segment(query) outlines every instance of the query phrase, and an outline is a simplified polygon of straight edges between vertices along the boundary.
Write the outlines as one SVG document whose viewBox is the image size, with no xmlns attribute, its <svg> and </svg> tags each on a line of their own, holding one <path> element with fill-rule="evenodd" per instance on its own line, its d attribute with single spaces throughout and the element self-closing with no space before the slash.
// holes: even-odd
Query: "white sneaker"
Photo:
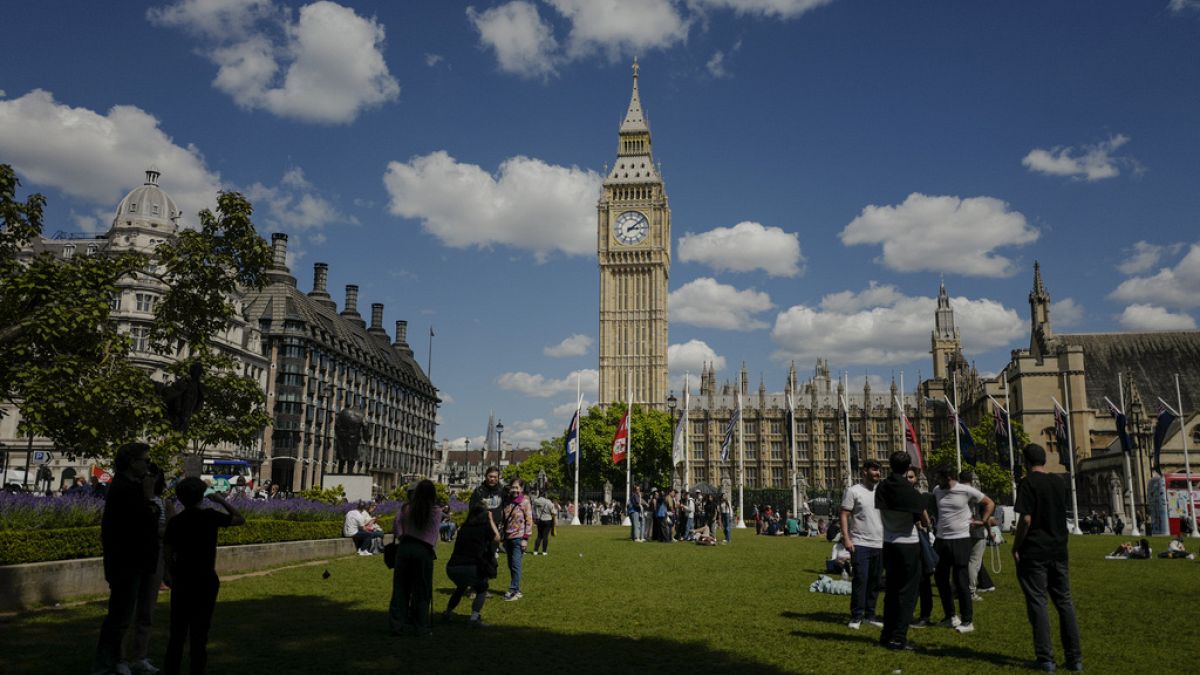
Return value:
<svg viewBox="0 0 1200 675">
<path fill-rule="evenodd" d="M 883 622 L 877 619 L 867 619 L 867 623 L 872 626 L 882 628 L 883 626 Z"/>
<path fill-rule="evenodd" d="M 140 673 L 149 675 L 153 675 L 161 670 L 156 667 L 147 659 L 142 659 L 142 660 L 130 663 L 130 670 L 134 673 Z"/>
<path fill-rule="evenodd" d="M 356 553 L 360 556 L 366 556 L 371 554 L 368 551 L 364 550 L 360 550 Z"/>
<path fill-rule="evenodd" d="M 940 627 L 944 627 L 956 629 L 962 624 L 961 619 L 956 615 L 949 618 L 943 620 L 937 624 Z"/>
<path fill-rule="evenodd" d="M 974 631 L 975 629 L 972 621 L 968 623 L 963 623 L 955 627 L 955 630 L 960 633 L 969 633 Z"/>
<path fill-rule="evenodd" d="M 847 628 L 854 630 L 859 630 L 861 627 L 861 621 L 852 621 L 847 624 Z"/>
<path fill-rule="evenodd" d="M 984 598 L 977 593 L 971 596 L 972 601 L 977 602 L 982 601 L 983 599 Z"/>
</svg>

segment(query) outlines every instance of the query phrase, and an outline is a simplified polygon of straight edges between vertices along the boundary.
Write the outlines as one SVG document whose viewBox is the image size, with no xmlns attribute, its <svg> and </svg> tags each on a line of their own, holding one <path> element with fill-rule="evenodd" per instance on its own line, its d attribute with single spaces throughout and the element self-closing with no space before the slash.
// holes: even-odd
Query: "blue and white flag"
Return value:
<svg viewBox="0 0 1200 675">
<path fill-rule="evenodd" d="M 738 401 L 738 405 L 732 413 L 727 426 L 721 446 L 721 462 L 728 461 L 735 430 L 740 416 L 740 395 Z"/>
<path fill-rule="evenodd" d="M 578 407 L 569 425 L 565 438 L 565 442 L 566 460 L 568 464 L 573 464 L 576 460 L 578 455 L 579 439 L 579 422 L 580 412 Z"/>
</svg>

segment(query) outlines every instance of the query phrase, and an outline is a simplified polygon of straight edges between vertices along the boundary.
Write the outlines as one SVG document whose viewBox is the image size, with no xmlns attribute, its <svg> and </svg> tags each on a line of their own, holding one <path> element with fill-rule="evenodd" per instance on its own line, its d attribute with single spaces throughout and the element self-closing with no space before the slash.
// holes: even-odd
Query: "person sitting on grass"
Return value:
<svg viewBox="0 0 1200 675">
<path fill-rule="evenodd" d="M 164 538 L 164 582 L 171 590 L 169 635 L 164 668 L 167 675 L 179 674 L 185 641 L 190 641 L 190 673 L 204 673 L 207 661 L 207 641 L 219 589 L 219 580 L 215 568 L 218 529 L 245 524 L 245 517 L 220 493 L 213 493 L 208 499 L 221 507 L 224 511 L 200 507 L 207 486 L 200 478 L 190 477 L 176 485 L 176 496 L 185 509 L 167 523 Z"/>
<path fill-rule="evenodd" d="M 1121 544 L 1107 557 L 1110 559 L 1147 559 L 1151 557 L 1151 549 L 1148 540 L 1144 538 L 1137 543 L 1129 542 L 1125 542 Z"/>
<path fill-rule="evenodd" d="M 1168 546 L 1168 550 L 1160 553 L 1159 558 L 1178 559 L 1194 559 L 1194 554 L 1189 553 L 1186 549 L 1184 542 L 1184 537 L 1182 533 L 1175 538 L 1171 540 Z"/>
<path fill-rule="evenodd" d="M 497 563 L 491 547 L 502 539 L 490 511 L 483 503 L 474 505 L 458 533 L 453 552 L 447 564 L 447 575 L 457 586 L 449 600 L 447 608 L 442 614 L 444 620 L 450 620 L 463 595 L 470 589 L 474 594 L 468 626 L 477 628 L 485 626 L 481 618 L 481 611 L 486 600 L 489 580 L 497 576 Z"/>
</svg>

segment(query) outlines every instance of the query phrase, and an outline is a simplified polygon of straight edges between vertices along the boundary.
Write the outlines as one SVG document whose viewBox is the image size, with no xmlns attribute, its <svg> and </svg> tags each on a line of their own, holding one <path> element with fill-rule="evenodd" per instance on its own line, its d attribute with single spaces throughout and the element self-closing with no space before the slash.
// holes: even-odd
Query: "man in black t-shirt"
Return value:
<svg viewBox="0 0 1200 675">
<path fill-rule="evenodd" d="M 199 478 L 186 478 L 177 485 L 176 494 L 185 509 L 168 522 L 164 537 L 165 583 L 171 588 L 170 629 L 164 669 L 167 675 L 179 673 L 184 643 L 190 638 L 190 673 L 204 673 L 207 659 L 206 648 L 209 630 L 219 588 L 219 580 L 215 571 L 218 528 L 244 524 L 245 518 L 219 493 L 212 493 L 210 500 L 223 507 L 225 512 L 200 507 L 207 487 Z"/>
<path fill-rule="evenodd" d="M 1067 483 L 1059 476 L 1050 474 L 1045 470 L 1046 451 L 1038 444 L 1028 444 L 1023 453 L 1028 472 L 1018 487 L 1015 510 L 1019 515 L 1013 546 L 1013 555 L 1017 565 L 1017 578 L 1025 596 L 1028 615 L 1032 626 L 1037 669 L 1047 672 L 1056 671 L 1046 599 L 1047 593 L 1057 609 L 1067 671 L 1082 671 L 1082 657 L 1079 632 L 1071 595 L 1068 570 Z"/>
</svg>

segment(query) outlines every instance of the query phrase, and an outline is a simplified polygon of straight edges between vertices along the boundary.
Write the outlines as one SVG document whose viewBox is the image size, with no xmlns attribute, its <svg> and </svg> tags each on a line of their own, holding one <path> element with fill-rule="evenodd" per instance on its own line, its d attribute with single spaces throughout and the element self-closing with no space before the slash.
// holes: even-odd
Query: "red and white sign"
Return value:
<svg viewBox="0 0 1200 675">
<path fill-rule="evenodd" d="M 91 468 L 91 475 L 97 478 L 102 483 L 107 484 L 111 482 L 112 478 L 111 473 L 94 464 Z"/>
</svg>

